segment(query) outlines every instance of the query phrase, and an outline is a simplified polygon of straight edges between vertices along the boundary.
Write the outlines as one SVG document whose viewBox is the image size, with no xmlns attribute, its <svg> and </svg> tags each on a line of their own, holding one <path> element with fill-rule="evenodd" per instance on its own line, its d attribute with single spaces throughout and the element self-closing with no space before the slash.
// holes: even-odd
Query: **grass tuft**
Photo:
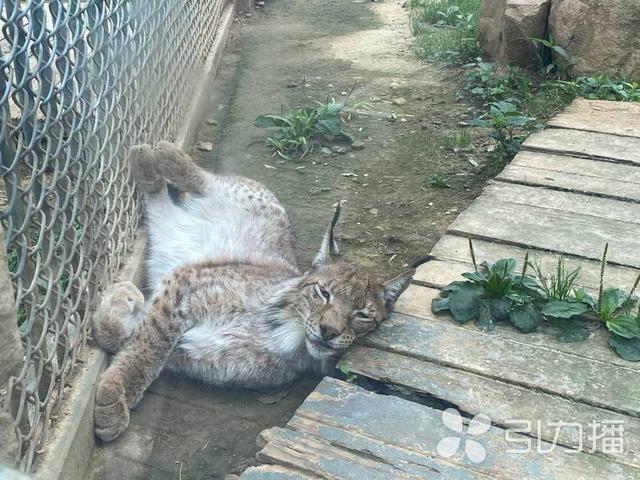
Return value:
<svg viewBox="0 0 640 480">
<path fill-rule="evenodd" d="M 409 4 L 412 31 L 416 38 L 416 53 L 421 58 L 438 58 L 454 63 L 464 63 L 478 55 L 479 47 L 477 40 L 477 14 L 480 0 L 411 0 Z"/>
<path fill-rule="evenodd" d="M 427 186 L 431 188 L 451 188 L 451 185 L 447 182 L 446 178 L 442 175 L 433 174 L 428 176 L 426 182 Z"/>
</svg>

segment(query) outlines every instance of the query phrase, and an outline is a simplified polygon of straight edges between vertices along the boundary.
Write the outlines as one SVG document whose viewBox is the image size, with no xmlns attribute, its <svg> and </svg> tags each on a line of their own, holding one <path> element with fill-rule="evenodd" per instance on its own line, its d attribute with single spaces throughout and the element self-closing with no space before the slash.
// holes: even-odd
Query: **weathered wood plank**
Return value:
<svg viewBox="0 0 640 480">
<path fill-rule="evenodd" d="M 555 116 L 548 122 L 548 126 L 583 130 L 627 136 L 640 137 L 640 104 L 629 102 L 616 102 L 596 100 L 577 99 L 561 113 Z"/>
<path fill-rule="evenodd" d="M 530 151 L 522 151 L 514 159 L 495 179 L 514 182 L 535 186 L 542 186 L 572 191 L 580 193 L 600 195 L 625 200 L 640 201 L 640 168 L 630 165 L 608 162 L 595 162 L 591 160 L 575 157 Z"/>
<path fill-rule="evenodd" d="M 640 204 L 624 202 L 608 198 L 597 197 L 578 193 L 566 192 L 544 188 L 500 182 L 490 182 L 482 193 L 481 199 L 488 199 L 495 202 L 519 205 L 528 205 L 534 207 L 542 207 L 548 210 L 558 210 L 562 212 L 569 212 L 588 216 L 633 223 L 640 223 Z"/>
<path fill-rule="evenodd" d="M 451 282 L 462 279 L 459 274 L 473 270 L 473 266 L 470 257 L 467 237 L 454 235 L 444 235 L 432 249 L 431 254 L 439 259 L 420 265 L 413 279 L 440 288 Z M 479 240 L 474 240 L 473 244 L 476 257 L 478 262 L 486 261 L 493 262 L 502 258 L 515 258 L 521 268 L 527 249 L 510 245 Z M 597 291 L 599 284 L 600 262 L 567 257 L 567 267 L 572 268 L 581 267 L 581 276 L 577 285 L 591 291 Z M 605 282 L 607 286 L 617 287 L 628 289 L 632 286 L 639 272 L 632 268 L 609 265 L 606 271 Z M 530 260 L 539 262 L 544 272 L 553 272 L 559 255 L 530 248 Z"/>
<path fill-rule="evenodd" d="M 617 462 L 640 467 L 640 420 L 635 418 L 522 387 L 483 377 L 453 368 L 449 368 L 384 351 L 356 345 L 346 353 L 342 360 L 352 372 L 387 384 L 391 383 L 453 403 L 460 410 L 470 415 L 487 414 L 494 424 L 511 428 L 523 428 L 521 421 L 531 421 L 529 433 L 536 438 L 540 436 L 544 440 L 580 450 L 593 449 Z M 590 424 L 600 425 L 612 422 L 622 422 L 624 426 L 623 447 L 618 451 L 611 451 L 598 442 L 593 443 Z M 559 422 L 571 422 L 581 427 L 557 429 Z"/>
<path fill-rule="evenodd" d="M 251 467 L 245 470 L 240 477 L 242 480 L 313 480 L 323 478 L 318 476 L 310 474 L 306 472 L 301 472 L 278 465 L 262 465 L 255 467 Z"/>
<path fill-rule="evenodd" d="M 281 455 L 286 465 L 307 469 L 325 478 L 428 478 L 433 477 L 445 479 L 470 478 L 515 479 L 528 478 L 567 478 L 578 479 L 609 478 L 613 479 L 640 478 L 638 469 L 594 455 L 590 455 L 560 446 L 545 454 L 538 453 L 534 447 L 528 452 L 512 452 L 515 446 L 509 443 L 504 430 L 494 425 L 485 433 L 474 438 L 486 448 L 486 459 L 476 465 L 464 457 L 464 445 L 453 457 L 446 459 L 438 455 L 437 446 L 441 439 L 457 435 L 442 422 L 442 412 L 422 405 L 395 397 L 375 394 L 337 380 L 325 378 L 318 387 L 305 401 L 287 425 L 289 430 L 281 429 L 266 431 L 270 441 L 260 455 L 267 449 L 265 459 L 280 463 Z M 393 469 L 388 476 L 380 476 L 382 465 Z M 375 469 L 361 469 L 361 465 L 377 464 Z M 541 440 L 543 448 L 548 449 L 552 446 Z M 350 464 L 341 463 L 350 459 Z"/>
<path fill-rule="evenodd" d="M 535 206 L 495 201 L 483 195 L 458 216 L 450 228 L 449 233 L 504 243 L 573 255 L 594 260 L 599 259 L 606 243 L 610 243 L 609 258 L 610 262 L 636 268 L 640 267 L 640 238 L 637 224 L 623 221 L 591 216 L 560 210 L 549 210 L 546 205 Z"/>
<path fill-rule="evenodd" d="M 640 163 L 640 138 L 626 137 L 578 130 L 558 129 L 548 129 L 533 134 L 522 144 L 525 150 L 530 149 L 562 154 L 578 156 L 590 158 L 624 162 L 636 165 Z"/>
<path fill-rule="evenodd" d="M 617 200 L 575 193 L 523 185 L 500 182 L 490 182 L 484 190 L 478 201 L 488 200 L 495 203 L 515 205 L 523 205 L 542 208 L 546 210 L 573 213 L 588 217 L 592 217 L 640 224 L 640 204 L 624 202 Z"/>
<path fill-rule="evenodd" d="M 312 472 L 323 478 L 366 479 L 376 480 L 397 479 L 406 480 L 442 478 L 441 470 L 446 470 L 449 478 L 476 478 L 472 471 L 469 471 L 448 467 L 445 462 L 435 462 L 429 457 L 414 454 L 408 457 L 399 449 L 385 445 L 384 441 L 378 442 L 370 439 L 352 438 L 350 442 L 331 442 L 318 435 L 275 427 L 262 432 L 260 437 L 268 442 L 257 455 L 257 459 L 262 462 L 285 465 L 308 472 Z M 297 419 L 297 425 L 306 424 L 304 419 Z M 313 424 L 310 429 L 315 431 Z M 465 473 L 460 475 L 461 470 Z"/>
<path fill-rule="evenodd" d="M 534 332 L 523 334 L 509 324 L 499 324 L 490 336 L 498 341 L 501 338 L 508 339 L 518 345 L 517 349 L 527 349 L 526 344 L 545 349 L 547 356 L 556 352 L 563 357 L 569 355 L 566 363 L 571 363 L 571 357 L 576 356 L 618 366 L 640 374 L 640 364 L 624 360 L 612 351 L 607 344 L 608 334 L 604 328 L 595 329 L 591 332 L 590 337 L 586 342 L 568 343 L 559 342 L 556 338 L 556 330 L 550 325 L 542 325 Z M 428 321 L 440 323 L 445 327 L 468 329 L 473 332 L 479 332 L 472 322 L 461 326 L 454 322 L 451 316 L 443 313 L 436 315 L 431 312 L 431 301 L 439 296 L 439 290 L 415 285 L 411 285 L 401 297 L 396 306 L 395 311 L 402 314 L 422 318 Z M 608 379 L 611 385 L 615 384 L 616 379 Z M 481 336 L 477 341 L 483 341 Z M 551 366 L 552 370 L 556 367 Z"/>
<path fill-rule="evenodd" d="M 640 397 L 637 385 L 638 372 L 636 364 L 628 367 L 592 358 L 598 354 L 582 353 L 593 344 L 576 344 L 576 354 L 549 347 L 554 344 L 553 337 L 535 332 L 523 337 L 510 335 L 501 329 L 490 334 L 456 325 L 448 314 L 435 315 L 430 312 L 422 312 L 425 316 L 421 318 L 396 312 L 376 330 L 362 340 L 362 344 L 407 356 L 411 356 L 484 376 L 566 397 L 588 404 L 635 416 L 640 416 Z M 424 303 L 429 302 L 426 289 Z M 399 304 L 398 308 L 401 312 L 403 307 Z"/>
</svg>

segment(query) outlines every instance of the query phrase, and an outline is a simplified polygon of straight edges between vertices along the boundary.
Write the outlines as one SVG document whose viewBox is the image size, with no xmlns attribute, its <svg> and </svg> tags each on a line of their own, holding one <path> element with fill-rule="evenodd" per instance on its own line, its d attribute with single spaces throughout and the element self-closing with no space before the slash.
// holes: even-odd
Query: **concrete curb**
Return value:
<svg viewBox="0 0 640 480">
<path fill-rule="evenodd" d="M 78 372 L 74 382 L 75 388 L 70 393 L 66 402 L 66 414 L 51 432 L 52 436 L 47 443 L 46 451 L 38 460 L 33 473 L 34 478 L 44 480 L 80 480 L 84 478 L 96 441 L 93 430 L 93 408 L 94 392 L 97 381 L 107 362 L 107 355 L 100 349 L 88 347 L 89 351 L 83 369 Z M 221 15 L 220 23 L 209 54 L 202 70 L 182 128 L 177 134 L 175 142 L 182 148 L 192 144 L 195 138 L 206 107 L 207 92 L 212 85 L 223 55 L 235 14 L 235 4 L 230 2 Z M 141 287 L 142 267 L 144 258 L 145 240 L 143 234 L 139 231 L 134 242 L 133 252 L 118 276 L 117 281 L 129 280 Z"/>
<path fill-rule="evenodd" d="M 87 346 L 85 352 L 87 352 L 83 368 L 79 371 L 73 381 L 75 388 L 70 391 L 64 404 L 65 414 L 53 428 L 44 453 L 37 461 L 33 474 L 35 478 L 45 480 L 78 480 L 83 478 L 96 442 L 93 431 L 93 418 L 94 390 L 100 375 L 107 363 L 107 354 L 100 349 Z M 117 276 L 116 281 L 131 281 L 139 285 L 142 271 L 145 241 L 144 237 L 139 231 L 134 241 L 132 252 L 127 261 Z"/>
</svg>

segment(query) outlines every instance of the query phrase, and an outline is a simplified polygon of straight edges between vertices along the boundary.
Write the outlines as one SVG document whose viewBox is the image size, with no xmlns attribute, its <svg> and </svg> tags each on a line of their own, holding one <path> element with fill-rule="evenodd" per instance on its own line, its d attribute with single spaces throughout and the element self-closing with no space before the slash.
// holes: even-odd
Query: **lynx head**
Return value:
<svg viewBox="0 0 640 480">
<path fill-rule="evenodd" d="M 312 356 L 319 359 L 337 354 L 351 345 L 355 339 L 369 333 L 382 323 L 391 312 L 400 294 L 409 286 L 415 270 L 410 269 L 392 278 L 384 280 L 362 268 L 355 265 L 335 258 L 338 253 L 333 231 L 340 214 L 339 204 L 333 218 L 323 238 L 321 247 L 314 260 L 311 268 L 306 274 L 298 290 L 296 309 L 303 316 L 306 346 Z"/>
</svg>

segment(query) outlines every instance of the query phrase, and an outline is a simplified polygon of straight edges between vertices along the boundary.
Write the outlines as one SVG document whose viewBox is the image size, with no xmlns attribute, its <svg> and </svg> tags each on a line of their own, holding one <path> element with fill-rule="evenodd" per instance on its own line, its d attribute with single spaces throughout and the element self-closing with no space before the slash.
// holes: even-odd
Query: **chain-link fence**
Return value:
<svg viewBox="0 0 640 480">
<path fill-rule="evenodd" d="M 32 1 L 0 0 L 1 37 L 0 42 L 0 163 L 3 182 L 0 188 L 0 218 L 4 229 L 9 271 L 15 292 L 17 323 L 25 354 L 23 369 L 0 388 L 0 400 L 15 420 L 21 470 L 29 471 L 35 454 L 45 445 L 51 424 L 57 416 L 76 365 L 82 361 L 82 352 L 98 290 L 110 282 L 126 256 L 137 225 L 139 204 L 126 161 L 126 152 L 131 144 L 174 138 L 187 112 L 195 82 L 213 42 L 225 0 L 46 0 Z"/>
</svg>

